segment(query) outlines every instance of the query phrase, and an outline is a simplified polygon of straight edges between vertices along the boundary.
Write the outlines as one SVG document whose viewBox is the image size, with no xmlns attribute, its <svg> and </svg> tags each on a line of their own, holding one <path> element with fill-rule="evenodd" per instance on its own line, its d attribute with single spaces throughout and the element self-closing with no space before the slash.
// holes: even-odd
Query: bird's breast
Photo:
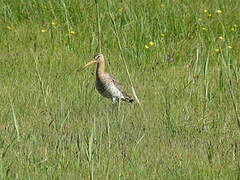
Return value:
<svg viewBox="0 0 240 180">
<path fill-rule="evenodd" d="M 103 96 L 106 97 L 111 98 L 111 95 L 108 90 L 108 86 L 106 82 L 104 82 L 97 78 L 96 81 L 96 88 L 99 93 Z"/>
</svg>

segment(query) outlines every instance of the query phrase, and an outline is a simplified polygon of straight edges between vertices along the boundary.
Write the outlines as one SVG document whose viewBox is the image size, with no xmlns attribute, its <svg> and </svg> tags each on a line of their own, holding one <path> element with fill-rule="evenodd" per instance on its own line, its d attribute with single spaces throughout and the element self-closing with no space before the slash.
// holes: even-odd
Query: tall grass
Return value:
<svg viewBox="0 0 240 180">
<path fill-rule="evenodd" d="M 238 179 L 240 175 L 239 152 L 240 145 L 239 84 L 239 34 L 240 26 L 239 13 L 240 3 L 236 0 L 200 1 L 168 0 L 134 1 L 127 0 L 121 1 L 83 1 L 79 0 L 43 1 L 16 1 L 0 1 L 1 44 L 0 63 L 0 144 L 0 175 L 1 179 L 26 178 L 43 179 L 166 179 Z M 94 54 L 102 51 L 106 59 L 107 71 L 115 76 L 140 103 L 129 104 L 122 102 L 118 112 L 113 116 L 111 102 L 98 94 L 95 89 L 95 67 L 91 67 L 80 73 L 74 71 L 91 59 Z"/>
</svg>

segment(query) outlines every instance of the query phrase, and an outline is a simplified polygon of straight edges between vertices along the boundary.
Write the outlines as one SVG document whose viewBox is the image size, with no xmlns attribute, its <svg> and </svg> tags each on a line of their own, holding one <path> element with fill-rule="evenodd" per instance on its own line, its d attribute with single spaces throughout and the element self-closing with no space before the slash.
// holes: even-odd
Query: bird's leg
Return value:
<svg viewBox="0 0 240 180">
<path fill-rule="evenodd" d="M 116 116 L 117 118 L 120 111 L 121 103 L 121 99 L 119 98 L 115 98 L 114 103 L 115 101 L 114 105 L 115 103 L 115 108 Z"/>
<path fill-rule="evenodd" d="M 116 102 L 116 98 L 113 97 L 112 100 L 112 118 L 115 119 L 115 112 Z"/>
<path fill-rule="evenodd" d="M 116 101 L 116 98 L 114 96 L 112 99 L 112 100 L 113 105 Z"/>
<path fill-rule="evenodd" d="M 119 99 L 115 98 L 112 98 L 112 119 L 114 119 L 118 125 L 119 126 L 118 118 L 119 104 L 119 102 L 120 104 Z"/>
<path fill-rule="evenodd" d="M 121 98 L 119 98 L 118 101 L 117 105 L 118 103 L 118 112 L 120 112 L 121 102 Z"/>
<path fill-rule="evenodd" d="M 121 105 L 122 99 L 119 99 L 118 104 L 118 109 L 119 115 L 118 115 L 120 123 L 119 122 L 120 130 L 122 128 L 124 117 L 124 113 L 121 112 Z"/>
</svg>

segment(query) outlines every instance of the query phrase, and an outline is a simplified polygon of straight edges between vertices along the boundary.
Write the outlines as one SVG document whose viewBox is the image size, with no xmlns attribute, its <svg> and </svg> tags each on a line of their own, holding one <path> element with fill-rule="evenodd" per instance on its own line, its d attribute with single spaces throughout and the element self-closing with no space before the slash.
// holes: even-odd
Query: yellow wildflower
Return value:
<svg viewBox="0 0 240 180">
<path fill-rule="evenodd" d="M 200 28 L 204 31 L 207 31 L 207 28 L 204 27 Z"/>
<path fill-rule="evenodd" d="M 208 13 L 208 10 L 206 9 L 202 11 L 205 13 Z"/>
<path fill-rule="evenodd" d="M 219 51 L 220 53 L 220 49 L 219 48 L 215 48 L 214 51 L 218 53 Z"/>
<path fill-rule="evenodd" d="M 144 48 L 149 49 L 149 46 L 147 45 L 144 46 L 146 47 Z"/>
<path fill-rule="evenodd" d="M 7 26 L 8 31 L 9 30 L 12 30 L 12 27 L 11 26 Z"/>
<path fill-rule="evenodd" d="M 152 41 L 150 41 L 149 44 L 150 46 L 154 46 L 155 43 Z"/>
<path fill-rule="evenodd" d="M 230 46 L 226 46 L 230 49 L 234 48 L 233 47 L 229 45 Z"/>
<path fill-rule="evenodd" d="M 219 35 L 219 40 L 224 40 L 224 37 L 220 36 Z"/>
<path fill-rule="evenodd" d="M 230 30 L 234 32 L 236 31 L 236 28 L 231 28 Z"/>
<path fill-rule="evenodd" d="M 234 23 L 233 27 L 236 28 L 239 26 L 235 24 Z"/>
<path fill-rule="evenodd" d="M 208 17 L 212 17 L 212 13 L 211 15 L 209 12 Z"/>
<path fill-rule="evenodd" d="M 47 31 L 45 29 L 41 29 L 41 30 L 39 31 L 43 33 Z"/>
<path fill-rule="evenodd" d="M 71 34 L 73 35 L 77 33 L 74 31 L 70 31 L 70 35 Z"/>
<path fill-rule="evenodd" d="M 221 14 L 222 12 L 223 11 L 219 9 L 217 10 L 216 11 L 217 14 Z"/>
<path fill-rule="evenodd" d="M 55 22 L 52 22 L 51 25 L 54 26 L 58 23 Z"/>
</svg>

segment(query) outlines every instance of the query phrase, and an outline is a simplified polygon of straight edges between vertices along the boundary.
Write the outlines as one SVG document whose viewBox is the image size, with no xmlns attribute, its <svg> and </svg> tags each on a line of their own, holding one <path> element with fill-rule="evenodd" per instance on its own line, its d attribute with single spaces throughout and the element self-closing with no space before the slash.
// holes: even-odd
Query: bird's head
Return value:
<svg viewBox="0 0 240 180">
<path fill-rule="evenodd" d="M 103 60 L 104 59 L 103 54 L 99 53 L 95 55 L 93 59 L 94 62 L 95 60 L 98 64 L 98 62 Z"/>
<path fill-rule="evenodd" d="M 81 68 L 76 71 L 80 71 L 84 69 L 88 66 L 95 63 L 99 63 L 100 61 L 104 61 L 104 57 L 103 54 L 99 53 L 97 54 L 96 54 L 92 60 L 87 63 Z"/>
<path fill-rule="evenodd" d="M 95 55 L 93 59 L 86 64 L 85 65 L 84 67 L 86 67 L 94 63 L 99 63 L 99 62 L 104 60 L 103 54 L 99 53 Z"/>
</svg>

